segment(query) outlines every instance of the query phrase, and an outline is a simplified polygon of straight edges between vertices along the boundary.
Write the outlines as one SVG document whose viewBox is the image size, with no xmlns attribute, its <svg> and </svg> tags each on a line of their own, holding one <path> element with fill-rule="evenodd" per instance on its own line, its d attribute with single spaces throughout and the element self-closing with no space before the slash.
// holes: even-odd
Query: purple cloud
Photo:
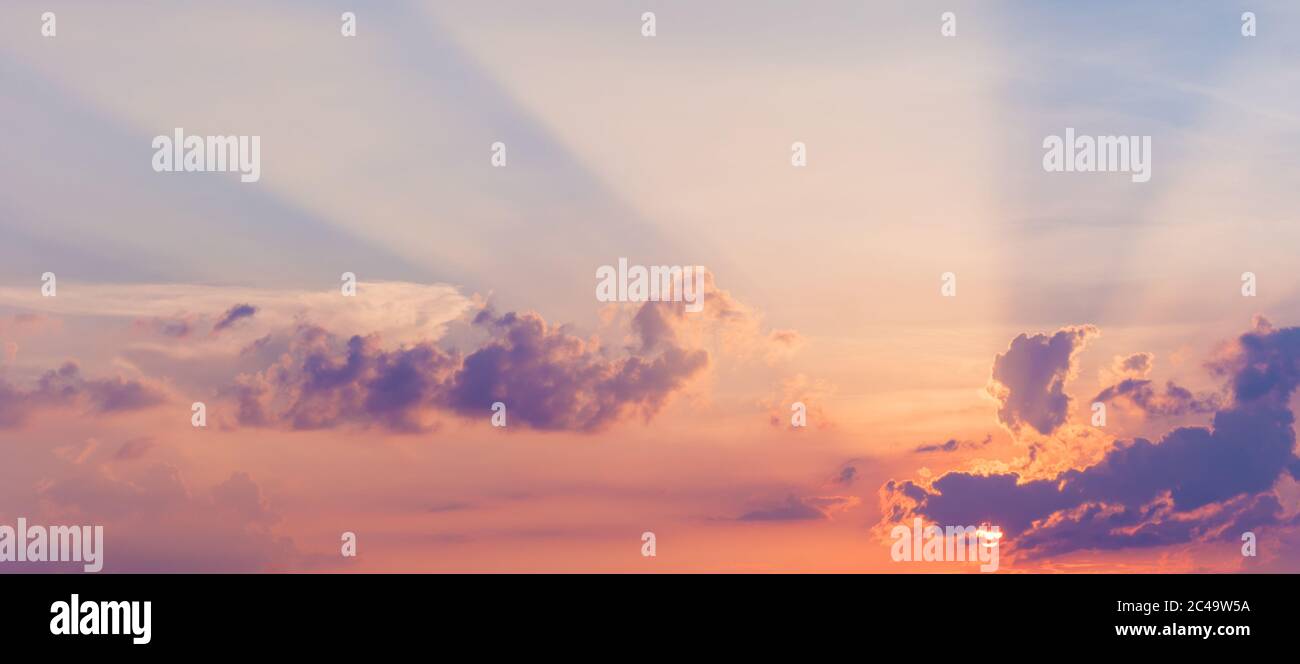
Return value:
<svg viewBox="0 0 1300 664">
<path fill-rule="evenodd" d="M 393 350 L 383 350 L 377 337 L 353 336 L 344 343 L 321 328 L 301 325 L 293 334 L 286 351 L 272 366 L 225 389 L 223 394 L 237 402 L 238 423 L 248 426 L 282 426 L 295 429 L 316 429 L 347 425 L 366 427 L 374 424 L 399 433 L 428 430 L 430 414 L 444 410 L 469 417 L 486 417 L 495 401 L 506 403 L 509 421 L 541 430 L 598 431 L 628 416 L 652 417 L 688 380 L 709 366 L 708 351 L 678 346 L 670 319 L 643 311 L 634 327 L 642 337 L 641 351 L 614 358 L 598 342 L 573 336 L 562 327 L 550 326 L 535 312 L 497 314 L 484 310 L 473 319 L 476 326 L 488 332 L 488 340 L 464 357 L 426 342 Z M 660 320 L 664 325 L 647 325 L 647 320 Z"/>
<path fill-rule="evenodd" d="M 1124 401 L 1149 415 L 1164 416 L 1178 416 L 1187 414 L 1215 412 L 1222 405 L 1217 395 L 1196 396 L 1189 390 L 1177 385 L 1172 381 L 1167 382 L 1163 393 L 1158 392 L 1152 385 L 1152 381 L 1144 379 L 1128 378 L 1103 390 L 1093 398 L 1093 402 L 1107 402 Z"/>
<path fill-rule="evenodd" d="M 958 439 L 952 438 L 943 443 L 929 444 L 920 445 L 913 450 L 916 453 L 952 452 L 962 449 L 977 449 L 988 445 L 993 440 L 990 433 L 981 441 L 959 441 Z"/>
<path fill-rule="evenodd" d="M 647 305 L 638 313 L 634 327 L 641 335 L 643 352 L 662 348 L 656 356 L 633 355 L 619 359 L 606 358 L 597 344 L 568 334 L 561 328 L 550 328 L 536 313 L 479 316 L 478 323 L 492 330 L 494 339 L 468 356 L 448 387 L 448 405 L 462 414 L 482 414 L 492 402 L 505 402 L 511 416 L 539 430 L 597 431 L 632 412 L 649 418 L 659 410 L 671 394 L 708 365 L 708 352 L 678 347 L 669 325 L 643 323 L 647 320 L 663 321 L 659 314 L 647 316 L 645 311 L 661 307 Z"/>
<path fill-rule="evenodd" d="M 225 390 L 224 394 L 237 400 L 238 423 L 248 426 L 280 426 L 301 430 L 328 428 L 349 424 L 365 427 L 373 423 L 395 431 L 413 432 L 425 429 L 419 417 L 423 410 L 437 406 L 444 401 L 444 384 L 457 364 L 456 358 L 427 343 L 387 351 L 379 348 L 377 337 L 352 336 L 340 349 L 336 338 L 317 326 L 300 326 L 294 333 L 287 352 L 278 362 L 257 375 Z"/>
<path fill-rule="evenodd" d="M 257 308 L 248 304 L 239 304 L 232 307 L 222 314 L 213 327 L 213 333 L 224 330 L 232 326 L 240 320 L 253 317 L 257 313 Z"/>
<path fill-rule="evenodd" d="M 30 414 L 39 409 L 84 406 L 101 413 L 110 413 L 139 410 L 164 402 L 164 396 L 157 390 L 136 381 L 115 377 L 107 379 L 87 379 L 82 376 L 78 364 L 68 361 L 57 369 L 45 372 L 32 390 L 25 390 L 0 382 L 0 428 L 10 428 L 22 425 Z"/>
<path fill-rule="evenodd" d="M 1014 339 L 1006 352 L 996 356 L 987 390 L 1000 404 L 998 415 L 999 421 L 1016 433 L 1028 426 L 1044 435 L 1050 434 L 1065 422 L 1069 410 L 1070 398 L 1064 393 L 1064 383 L 1071 370 L 1074 356 L 1098 330 L 1092 326 L 1074 326 L 1061 329 L 1053 334 L 1020 335 Z"/>
<path fill-rule="evenodd" d="M 1078 550 L 1149 546 L 1236 536 L 1242 530 L 1278 522 L 1282 507 L 1269 490 L 1284 472 L 1300 480 L 1300 460 L 1294 454 L 1294 416 L 1287 405 L 1300 380 L 1300 327 L 1280 330 L 1261 330 L 1240 336 L 1237 353 L 1213 367 L 1231 381 L 1234 400 L 1230 407 L 1216 411 L 1211 427 L 1181 427 L 1168 432 L 1156 443 L 1142 438 L 1118 443 L 1099 463 L 1083 469 L 1069 470 L 1053 478 L 1025 481 L 1017 472 L 986 475 L 962 472 L 946 473 L 927 487 L 911 481 L 890 481 L 882 488 L 887 520 L 899 520 L 918 515 L 947 524 L 972 524 L 987 521 L 1000 525 L 1017 552 L 1033 557 Z"/>
</svg>

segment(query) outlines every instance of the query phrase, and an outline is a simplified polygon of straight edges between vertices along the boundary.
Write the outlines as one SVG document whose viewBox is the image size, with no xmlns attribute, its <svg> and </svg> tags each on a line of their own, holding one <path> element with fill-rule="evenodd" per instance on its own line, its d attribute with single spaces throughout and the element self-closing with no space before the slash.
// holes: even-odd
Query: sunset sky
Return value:
<svg viewBox="0 0 1300 664">
<path fill-rule="evenodd" d="M 0 167 L 0 520 L 104 525 L 106 571 L 975 572 L 973 564 L 892 561 L 889 528 L 917 516 L 944 525 L 998 524 L 1003 531 L 1001 571 L 1300 571 L 1300 466 L 1292 423 L 1300 377 L 1300 5 L 1293 2 L 816 2 L 499 2 L 22 2 L 0 5 L 0 118 L 7 129 Z M 196 135 L 260 135 L 261 180 L 248 184 L 232 173 L 155 173 L 150 140 L 179 128 Z M 704 265 L 710 274 L 702 313 L 685 313 L 680 303 L 597 301 L 595 271 L 624 258 L 637 265 Z M 1069 128 L 1088 135 L 1151 136 L 1152 179 L 1134 184 L 1126 173 L 1046 173 L 1042 141 Z M 340 556 L 342 532 L 357 534 L 357 557 Z M 1258 36 L 1240 34 L 1245 9 L 1258 15 Z M 491 426 L 492 402 L 506 403 L 508 426 Z M 807 167 L 791 166 L 791 143 L 807 145 Z M 1242 556 L 1242 532 L 1258 535 L 1258 556 Z M 40 34 L 44 11 L 57 14 L 57 38 Z M 356 37 L 339 34 L 343 11 L 356 13 Z M 807 405 L 807 427 L 791 427 L 792 403 Z M 206 404 L 207 427 L 191 426 L 192 402 Z M 493 143 L 508 146 L 508 167 L 492 167 Z M 339 293 L 343 272 L 358 276 L 356 297 Z M 940 35 L 941 13 L 955 13 L 957 35 Z M 642 556 L 642 532 L 656 534 L 656 556 Z M 42 296 L 43 273 L 57 275 L 57 296 Z M 642 36 L 645 11 L 655 12 L 657 35 Z M 944 273 L 956 275 L 956 297 L 940 293 Z M 1106 424 L 1093 426 L 1093 402 L 1106 403 Z M 1244 272 L 1256 275 L 1257 294 L 1243 297 Z"/>
</svg>

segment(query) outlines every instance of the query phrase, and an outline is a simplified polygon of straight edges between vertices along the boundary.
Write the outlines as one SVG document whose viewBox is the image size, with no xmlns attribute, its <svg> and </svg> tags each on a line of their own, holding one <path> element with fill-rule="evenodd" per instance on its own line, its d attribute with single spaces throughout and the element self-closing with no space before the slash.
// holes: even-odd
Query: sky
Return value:
<svg viewBox="0 0 1300 664">
<path fill-rule="evenodd" d="M 1300 468 L 1293 425 L 1300 374 L 1300 275 L 1294 270 L 1300 173 L 1300 6 L 1290 2 L 660 2 L 43 2 L 0 5 L 0 117 L 7 128 L 0 178 L 0 523 L 103 524 L 106 572 L 979 572 L 971 563 L 894 561 L 890 531 L 897 524 L 998 525 L 1002 572 L 1300 572 Z M 260 136 L 260 180 L 245 183 L 234 173 L 156 172 L 153 141 L 180 128 L 189 136 Z M 1076 134 L 1150 137 L 1151 178 L 1044 170 L 1044 138 Z M 630 264 L 706 267 L 702 312 L 672 301 L 601 301 L 596 274 L 625 257 Z M 1242 11 L 1254 12 L 1256 34 L 1244 37 Z M 1243 555 L 1243 533 L 1258 539 L 1256 555 Z M 355 36 L 343 35 L 344 11 L 355 15 Z M 355 535 L 355 556 L 342 553 L 343 533 Z"/>
</svg>

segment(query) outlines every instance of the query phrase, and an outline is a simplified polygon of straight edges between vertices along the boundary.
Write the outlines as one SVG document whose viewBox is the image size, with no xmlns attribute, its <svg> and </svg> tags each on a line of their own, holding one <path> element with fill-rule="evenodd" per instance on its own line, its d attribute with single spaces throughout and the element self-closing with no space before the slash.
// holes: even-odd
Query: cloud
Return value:
<svg viewBox="0 0 1300 664">
<path fill-rule="evenodd" d="M 438 410 L 470 417 L 485 417 L 494 402 L 506 403 L 508 421 L 541 430 L 598 431 L 625 417 L 653 417 L 673 394 L 709 365 L 709 353 L 704 349 L 679 346 L 676 319 L 666 312 L 670 304 L 646 303 L 634 319 L 642 341 L 639 351 L 614 358 L 596 339 L 582 339 L 530 312 L 496 314 L 485 308 L 474 317 L 474 325 L 487 333 L 488 339 L 464 358 L 428 342 L 384 350 L 377 335 L 353 336 L 344 342 L 322 328 L 301 324 L 289 339 L 287 351 L 271 366 L 255 374 L 243 376 L 223 393 L 237 402 L 238 424 L 305 429 L 328 428 L 348 424 L 364 428 L 373 424 L 397 432 L 428 431 Z"/>
<path fill-rule="evenodd" d="M 1149 373 L 1153 365 L 1154 355 L 1148 352 L 1138 352 L 1125 357 L 1116 357 L 1112 369 L 1116 374 L 1136 378 L 1143 378 Z"/>
<path fill-rule="evenodd" d="M 41 501 L 51 512 L 48 519 L 102 525 L 105 531 L 104 570 L 111 572 L 246 572 L 282 570 L 305 562 L 290 539 L 277 534 L 274 527 L 280 519 L 249 475 L 238 471 L 205 492 L 191 492 L 178 469 L 168 464 L 158 463 L 146 466 L 127 477 L 120 477 L 101 466 L 74 471 L 39 488 Z"/>
<path fill-rule="evenodd" d="M 112 458 L 116 461 L 132 461 L 142 458 L 154 445 L 153 440 L 144 436 L 143 438 L 137 438 L 126 441 L 121 445 Z"/>
<path fill-rule="evenodd" d="M 759 407 L 766 411 L 769 425 L 774 428 L 783 428 L 790 431 L 801 431 L 804 427 L 797 427 L 792 420 L 794 403 L 803 404 L 808 425 L 815 429 L 824 430 L 833 428 L 836 424 L 823 406 L 831 400 L 835 393 L 835 387 L 822 379 L 813 380 L 804 374 L 800 373 L 783 378 L 780 384 L 768 398 L 759 403 Z"/>
<path fill-rule="evenodd" d="M 0 287 L 0 301 L 11 307 L 65 317 L 127 319 L 147 329 L 172 325 L 172 331 L 180 332 L 180 321 L 191 326 L 210 317 L 212 312 L 229 310 L 232 301 L 255 307 L 257 325 L 243 325 L 229 330 L 233 343 L 245 341 L 245 335 L 264 335 L 266 329 L 287 329 L 305 320 L 337 334 L 377 333 L 390 343 L 412 343 L 441 337 L 447 324 L 462 317 L 474 307 L 474 301 L 450 285 L 365 280 L 357 297 L 342 297 L 337 287 L 314 290 L 261 288 L 183 284 L 107 284 L 79 283 L 69 289 L 61 279 L 58 298 L 41 297 L 38 289 Z"/>
<path fill-rule="evenodd" d="M 168 339 L 131 341 L 118 358 L 141 370 L 162 373 L 187 393 L 211 390 L 228 405 L 215 411 L 220 425 L 309 430 L 346 426 L 408 433 L 433 430 L 445 415 L 483 419 L 498 400 L 506 404 L 509 424 L 538 430 L 596 432 L 623 420 L 652 418 L 695 379 L 712 367 L 714 347 L 730 357 L 767 359 L 774 348 L 797 346 L 796 332 L 763 330 L 759 315 L 716 286 L 711 275 L 706 275 L 704 312 L 687 314 L 683 302 L 651 302 L 611 309 L 620 339 L 611 345 L 598 336 L 582 336 L 529 310 L 500 314 L 448 286 L 369 281 L 355 299 L 334 293 L 195 286 L 77 285 L 68 298 L 32 298 L 15 290 L 15 306 L 46 306 L 60 314 L 97 324 L 100 317 L 124 319 L 136 329 Z M 141 384 L 118 380 L 87 383 L 81 391 L 104 412 L 135 408 L 151 401 L 153 394 Z M 16 388 L 0 383 L 0 427 L 22 420 L 35 398 Z M 215 334 L 196 339 L 191 332 L 209 325 Z M 442 338 L 454 328 L 455 346 Z"/>
<path fill-rule="evenodd" d="M 850 465 L 846 465 L 841 470 L 838 476 L 835 478 L 834 483 L 844 486 L 851 486 L 856 479 L 858 472 L 856 466 Z"/>
<path fill-rule="evenodd" d="M 802 346 L 802 338 L 796 330 L 768 330 L 764 328 L 763 315 L 736 299 L 731 293 L 718 287 L 712 272 L 704 272 L 704 306 L 702 312 L 688 313 L 682 302 L 650 302 L 636 306 L 636 312 L 631 322 L 631 327 L 640 340 L 642 352 L 660 348 L 665 344 L 681 347 L 696 347 L 705 345 L 707 339 L 711 339 L 730 356 L 743 359 L 756 359 L 772 363 L 788 356 Z"/>
<path fill-rule="evenodd" d="M 855 496 L 819 496 L 800 498 L 792 494 L 787 497 L 784 503 L 770 507 L 748 512 L 737 518 L 741 521 L 793 521 L 829 519 L 834 512 L 849 508 L 858 504 L 860 500 Z"/>
<path fill-rule="evenodd" d="M 22 425 L 32 413 L 38 410 L 83 406 L 101 414 L 139 410 L 164 402 L 164 395 L 158 390 L 137 381 L 116 377 L 104 379 L 87 379 L 82 376 L 78 364 L 67 362 L 55 370 L 49 370 L 39 378 L 35 387 L 29 390 L 14 387 L 0 380 L 0 428 L 11 428 Z"/>
<path fill-rule="evenodd" d="M 960 441 L 954 438 L 950 439 L 943 443 L 920 445 L 914 449 L 914 453 L 952 452 L 962 449 L 975 449 L 983 447 L 989 444 L 993 440 L 990 433 L 981 441 Z"/>
<path fill-rule="evenodd" d="M 225 481 L 212 488 L 211 493 L 214 505 L 232 512 L 244 522 L 269 525 L 279 521 L 279 516 L 271 510 L 268 502 L 263 496 L 259 487 L 246 472 L 235 472 Z"/>
<path fill-rule="evenodd" d="M 322 328 L 303 324 L 293 331 L 286 352 L 272 365 L 252 376 L 244 376 L 222 393 L 238 402 L 237 423 L 247 426 L 271 426 L 300 430 L 330 428 L 345 424 L 363 427 L 375 424 L 394 431 L 414 432 L 428 428 L 421 418 L 425 411 L 443 402 L 446 383 L 458 360 L 428 342 L 389 351 L 380 347 L 378 336 L 353 336 L 344 342 Z"/>
<path fill-rule="evenodd" d="M 1163 393 L 1157 391 L 1150 380 L 1133 378 L 1128 378 L 1103 390 L 1093 398 L 1093 402 L 1110 402 L 1121 401 L 1149 415 L 1162 416 L 1177 416 L 1196 413 L 1208 413 L 1216 411 L 1222 405 L 1217 395 L 1196 396 L 1189 390 L 1179 386 L 1172 381 L 1167 382 Z"/>
<path fill-rule="evenodd" d="M 1072 372 L 1074 357 L 1090 339 L 1099 334 L 1096 327 L 1087 325 L 1064 328 L 1051 335 L 1039 334 L 1031 335 L 1021 334 L 1012 341 L 1007 351 L 996 356 L 990 380 L 986 390 L 999 403 L 998 420 L 1016 434 L 1028 427 L 1044 435 L 1049 435 L 1065 422 L 1069 411 L 1070 399 L 1064 392 L 1064 383 Z"/>
<path fill-rule="evenodd" d="M 1279 522 L 1280 506 L 1270 489 L 1287 473 L 1296 478 L 1300 460 L 1294 454 L 1294 416 L 1287 405 L 1300 380 L 1300 328 L 1247 332 L 1212 369 L 1230 381 L 1234 403 L 1216 412 L 1211 427 L 1180 427 L 1167 432 L 1157 443 L 1143 438 L 1118 442 L 1099 462 L 1081 469 L 1071 469 L 1049 478 L 1027 480 L 1016 472 L 984 474 L 951 471 L 925 486 L 912 481 L 890 481 L 881 489 L 887 521 L 921 515 L 941 523 L 968 524 L 989 521 L 1002 527 L 1015 551 L 1031 557 L 1057 554 L 1082 549 L 1105 549 L 1148 546 L 1231 537 L 1246 529 Z"/>
<path fill-rule="evenodd" d="M 140 319 L 136 320 L 134 324 L 137 330 L 175 339 L 181 339 L 188 338 L 193 331 L 193 323 L 186 317 L 152 317 L 154 318 Z"/>
<path fill-rule="evenodd" d="M 604 357 L 598 342 L 569 335 L 561 328 L 550 328 L 539 315 L 509 313 L 495 318 L 487 311 L 475 321 L 493 331 L 493 340 L 469 355 L 449 386 L 447 403 L 461 414 L 481 414 L 495 401 L 506 403 L 510 416 L 540 430 L 596 431 L 631 413 L 648 419 L 658 412 L 668 397 L 710 364 L 708 351 L 678 346 L 674 325 L 666 323 L 669 304 L 646 303 L 635 318 L 643 323 L 634 327 L 642 336 L 642 352 L 659 351 L 654 355 L 637 354 L 615 360 Z"/>
<path fill-rule="evenodd" d="M 214 333 L 221 331 L 228 328 L 236 323 L 240 320 L 253 317 L 259 309 L 246 303 L 233 306 L 222 314 L 214 325 L 213 330 Z"/>
<path fill-rule="evenodd" d="M 52 451 L 55 457 L 74 464 L 81 464 L 85 462 L 95 453 L 99 446 L 99 440 L 90 438 L 80 443 L 71 443 L 55 447 Z"/>
</svg>

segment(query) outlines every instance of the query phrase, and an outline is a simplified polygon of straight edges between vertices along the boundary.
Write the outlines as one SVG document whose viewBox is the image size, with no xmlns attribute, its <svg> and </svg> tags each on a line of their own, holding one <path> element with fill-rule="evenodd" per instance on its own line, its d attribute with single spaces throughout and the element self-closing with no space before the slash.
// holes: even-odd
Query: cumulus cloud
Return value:
<svg viewBox="0 0 1300 664">
<path fill-rule="evenodd" d="M 1051 334 L 1019 335 L 1011 343 L 1007 351 L 996 356 L 987 391 L 999 404 L 998 420 L 1016 434 L 1027 428 L 1047 436 L 1065 422 L 1069 411 L 1070 399 L 1064 392 L 1064 384 L 1073 371 L 1075 355 L 1098 333 L 1096 326 L 1069 326 Z"/>
<path fill-rule="evenodd" d="M 646 303 L 635 317 L 633 326 L 641 339 L 638 350 L 621 356 L 613 354 L 596 339 L 583 339 L 531 312 L 496 314 L 485 308 L 474 317 L 474 325 L 485 332 L 488 339 L 464 357 L 427 342 L 386 350 L 377 335 L 352 337 L 344 341 L 322 328 L 300 324 L 275 364 L 255 374 L 243 376 L 223 393 L 237 402 L 238 421 L 241 425 L 315 429 L 348 424 L 364 427 L 375 424 L 397 432 L 427 431 L 437 410 L 473 417 L 486 416 L 494 402 L 506 403 L 509 421 L 541 430 L 598 431 L 625 417 L 655 415 L 671 396 L 709 365 L 709 351 L 682 346 L 678 338 L 678 320 L 671 310 L 672 303 Z"/>
<path fill-rule="evenodd" d="M 344 342 L 322 328 L 304 324 L 293 331 L 286 351 L 274 364 L 255 375 L 243 376 L 223 393 L 237 402 L 237 421 L 245 426 L 274 426 L 302 430 L 329 428 L 344 424 L 366 426 L 375 423 L 394 431 L 418 431 L 427 428 L 422 419 L 425 410 L 443 401 L 444 385 L 458 361 L 429 342 L 385 351 L 376 336 L 353 336 Z"/>
<path fill-rule="evenodd" d="M 161 391 L 134 380 L 127 380 L 117 377 L 102 379 L 88 379 L 82 376 L 79 366 L 73 362 L 67 362 L 57 369 L 45 372 L 32 389 L 16 388 L 0 380 L 0 428 L 10 428 L 22 425 L 35 410 L 69 407 L 85 407 L 100 414 L 139 410 L 161 403 L 165 399 Z"/>
<path fill-rule="evenodd" d="M 761 313 L 736 299 L 730 292 L 718 287 L 712 273 L 704 272 L 704 306 L 701 312 L 688 313 L 681 302 L 653 302 L 637 305 L 631 326 L 639 341 L 642 352 L 652 350 L 666 343 L 681 347 L 700 347 L 712 339 L 732 357 L 744 359 L 756 359 L 771 363 L 789 356 L 802 345 L 802 338 L 796 330 L 766 330 Z M 612 305 L 617 308 L 626 305 Z"/>
<path fill-rule="evenodd" d="M 138 341 L 120 353 L 121 360 L 151 372 L 169 371 L 188 393 L 212 388 L 229 406 L 217 410 L 219 425 L 307 430 L 351 426 L 410 433 L 434 429 L 445 415 L 485 418 L 494 402 L 505 402 L 510 424 L 541 430 L 596 432 L 624 419 L 650 419 L 713 364 L 714 349 L 724 350 L 729 358 L 766 358 L 799 345 L 797 332 L 764 330 L 759 315 L 705 277 L 705 310 L 687 314 L 683 302 L 650 302 L 610 310 L 623 337 L 610 344 L 608 335 L 584 336 L 529 311 L 498 313 L 448 286 L 367 281 L 364 298 L 341 298 L 337 293 L 192 286 L 103 286 L 81 283 L 70 298 L 33 298 L 15 291 L 15 306 L 44 306 L 66 316 L 126 318 L 133 329 L 168 339 Z M 84 381 L 72 391 L 102 412 L 132 409 L 153 402 L 158 397 L 141 383 L 118 380 Z M 12 426 L 49 396 L 42 389 L 30 393 L 0 382 L 0 426 Z M 195 339 L 193 330 L 210 327 L 214 334 Z M 443 338 L 451 326 L 457 335 L 454 346 Z"/>
<path fill-rule="evenodd" d="M 498 317 L 485 312 L 475 322 L 492 330 L 492 340 L 468 356 L 448 387 L 447 404 L 463 414 L 480 414 L 496 400 L 506 404 L 512 416 L 537 429 L 591 431 L 600 429 L 630 413 L 647 418 L 653 416 L 684 383 L 709 365 L 708 351 L 678 346 L 673 324 L 667 323 L 672 307 L 656 302 L 643 306 L 636 318 L 643 353 L 616 359 L 605 357 L 597 341 L 582 339 L 550 326 L 539 315 L 508 313 Z"/>
<path fill-rule="evenodd" d="M 1300 381 L 1300 327 L 1257 331 L 1241 335 L 1231 351 L 1212 367 L 1230 382 L 1233 403 L 1215 412 L 1211 426 L 1174 428 L 1156 442 L 1141 438 L 1118 442 L 1098 463 L 1045 478 L 1028 480 L 1015 472 L 990 473 L 950 472 L 927 484 L 907 480 L 887 482 L 881 493 L 887 522 L 917 515 L 948 524 L 994 523 L 1001 526 L 1015 552 L 1031 557 L 1058 554 L 1076 550 L 1152 546 L 1234 536 L 1242 530 L 1280 522 L 1282 509 L 1271 489 L 1286 474 L 1297 477 L 1300 461 L 1294 454 L 1294 417 L 1287 404 Z"/>
</svg>

